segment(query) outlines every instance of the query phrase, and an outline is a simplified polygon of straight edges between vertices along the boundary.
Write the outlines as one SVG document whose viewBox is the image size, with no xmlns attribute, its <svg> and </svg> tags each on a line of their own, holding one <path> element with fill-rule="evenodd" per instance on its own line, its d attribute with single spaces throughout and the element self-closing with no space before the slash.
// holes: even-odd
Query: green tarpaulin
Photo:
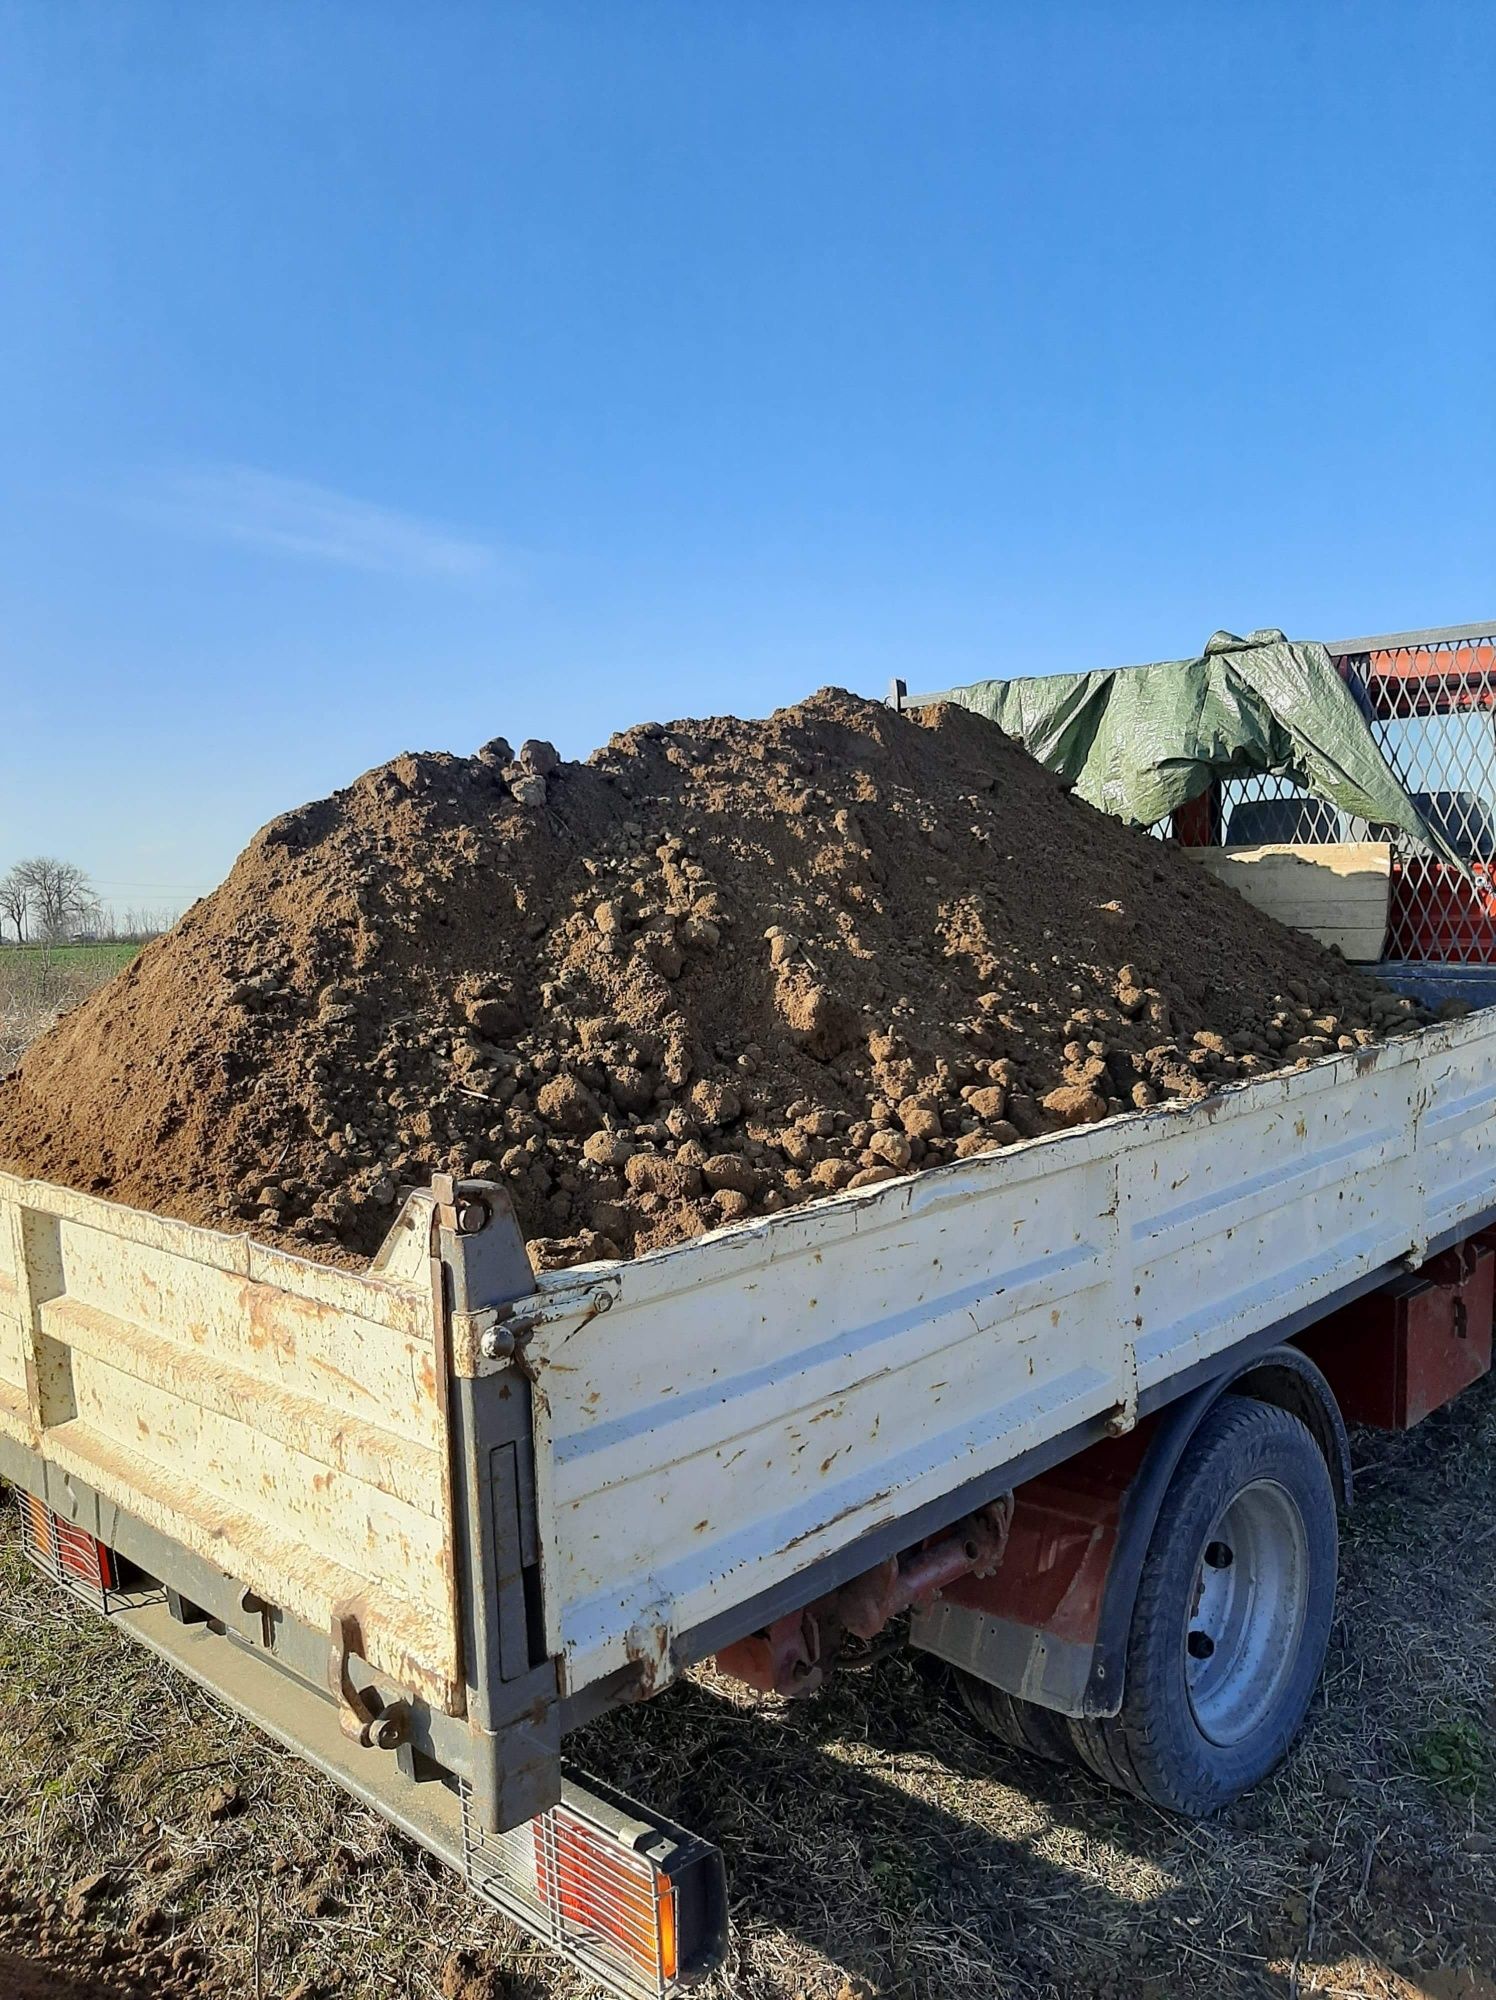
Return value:
<svg viewBox="0 0 1496 2000">
<path fill-rule="evenodd" d="M 975 682 L 944 696 L 989 717 L 1092 804 L 1138 827 L 1149 827 L 1202 794 L 1212 779 L 1260 772 L 1286 778 L 1388 837 L 1392 828 L 1462 866 L 1441 836 L 1428 827 L 1383 757 L 1356 700 L 1322 644 L 1288 641 L 1280 630 L 1258 630 L 1245 639 L 1217 631 L 1198 658 L 1086 673 Z"/>
</svg>

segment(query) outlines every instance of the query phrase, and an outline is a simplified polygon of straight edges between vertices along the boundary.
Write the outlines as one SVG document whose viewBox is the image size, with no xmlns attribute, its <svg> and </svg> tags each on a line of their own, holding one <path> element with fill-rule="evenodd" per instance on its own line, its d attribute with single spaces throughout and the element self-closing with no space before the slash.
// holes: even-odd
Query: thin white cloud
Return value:
<svg viewBox="0 0 1496 2000">
<path fill-rule="evenodd" d="M 182 468 L 155 476 L 132 495 L 132 510 L 167 528 L 216 540 L 371 572 L 412 577 L 472 577 L 494 569 L 498 552 L 429 521 L 309 482 L 239 464 Z"/>
</svg>

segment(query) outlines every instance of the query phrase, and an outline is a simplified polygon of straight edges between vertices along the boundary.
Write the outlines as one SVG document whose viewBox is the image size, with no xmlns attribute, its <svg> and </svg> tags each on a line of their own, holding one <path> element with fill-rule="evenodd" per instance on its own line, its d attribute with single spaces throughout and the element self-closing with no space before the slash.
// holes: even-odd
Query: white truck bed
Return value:
<svg viewBox="0 0 1496 2000">
<path fill-rule="evenodd" d="M 1202 1104 L 1128 1116 L 745 1225 L 628 1263 L 546 1275 L 513 1312 L 533 1388 L 535 1490 L 547 1649 L 562 1659 L 563 1695 L 641 1663 L 648 1683 L 669 1678 L 672 1642 L 729 1627 L 748 1604 L 793 1599 L 800 1573 L 1108 1411 L 1127 1424 L 1143 1399 L 1244 1340 L 1329 1307 L 1344 1290 L 1475 1225 L 1496 1205 L 1496 1014 L 1479 1014 L 1392 1044 L 1235 1088 Z M 53 1187 L 0 1175 L 0 1434 L 324 1631 L 352 1606 L 369 1663 L 447 1714 L 463 1708 L 448 1385 L 455 1369 L 484 1375 L 500 1366 L 451 1353 L 430 1242 L 412 1241 L 379 1272 L 356 1276 Z"/>
<path fill-rule="evenodd" d="M 1496 1203 L 1496 1014 L 1478 1014 L 1395 1043 L 1232 1089 L 1206 1103 L 1123 1117 L 737 1228 L 626 1264 L 542 1278 L 526 1355 L 536 1375 L 537 1472 L 550 1640 L 574 1689 L 782 1584 L 813 1562 L 1110 1408 L 1125 1417 L 1138 1398 L 1252 1335 L 1328 1306 L 1340 1290 L 1479 1218 Z"/>
</svg>

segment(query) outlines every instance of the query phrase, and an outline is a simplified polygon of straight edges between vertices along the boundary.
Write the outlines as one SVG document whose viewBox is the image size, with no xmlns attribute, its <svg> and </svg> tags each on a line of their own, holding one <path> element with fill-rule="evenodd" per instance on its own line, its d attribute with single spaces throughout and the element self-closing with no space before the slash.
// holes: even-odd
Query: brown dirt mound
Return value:
<svg viewBox="0 0 1496 2000">
<path fill-rule="evenodd" d="M 946 706 L 913 720 L 836 690 L 759 723 L 725 719 L 636 727 L 581 764 L 561 764 L 547 745 L 488 744 L 473 758 L 409 753 L 263 829 L 218 891 L 36 1044 L 0 1091 L 0 1165 L 343 1262 L 371 1255 L 394 1216 L 400 1189 L 443 1169 L 501 1178 L 543 1266 L 651 1249 L 737 1218 L 919 1168 L 1372 1040 L 1420 1016 L 1311 941 L 1257 914 L 1175 852 L 1086 807 L 981 717 Z"/>
</svg>

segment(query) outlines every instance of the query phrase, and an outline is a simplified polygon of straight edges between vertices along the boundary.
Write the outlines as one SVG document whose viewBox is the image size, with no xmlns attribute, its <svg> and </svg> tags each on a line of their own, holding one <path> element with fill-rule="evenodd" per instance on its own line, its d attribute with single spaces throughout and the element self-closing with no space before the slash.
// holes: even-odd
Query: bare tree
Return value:
<svg viewBox="0 0 1496 2000">
<path fill-rule="evenodd" d="M 0 926 L 7 922 L 14 928 L 17 944 L 25 942 L 27 919 L 32 895 L 27 884 L 21 879 L 17 870 L 13 868 L 0 878 Z"/>
<path fill-rule="evenodd" d="M 16 864 L 8 878 L 20 883 L 26 891 L 29 910 L 43 939 L 50 941 L 62 940 L 91 919 L 99 905 L 85 872 L 74 864 L 51 857 L 32 857 Z"/>
<path fill-rule="evenodd" d="M 101 941 L 124 943 L 144 943 L 172 928 L 180 913 L 172 909 L 128 906 L 121 911 L 117 906 L 105 903 L 98 907 L 95 932 Z"/>
</svg>

